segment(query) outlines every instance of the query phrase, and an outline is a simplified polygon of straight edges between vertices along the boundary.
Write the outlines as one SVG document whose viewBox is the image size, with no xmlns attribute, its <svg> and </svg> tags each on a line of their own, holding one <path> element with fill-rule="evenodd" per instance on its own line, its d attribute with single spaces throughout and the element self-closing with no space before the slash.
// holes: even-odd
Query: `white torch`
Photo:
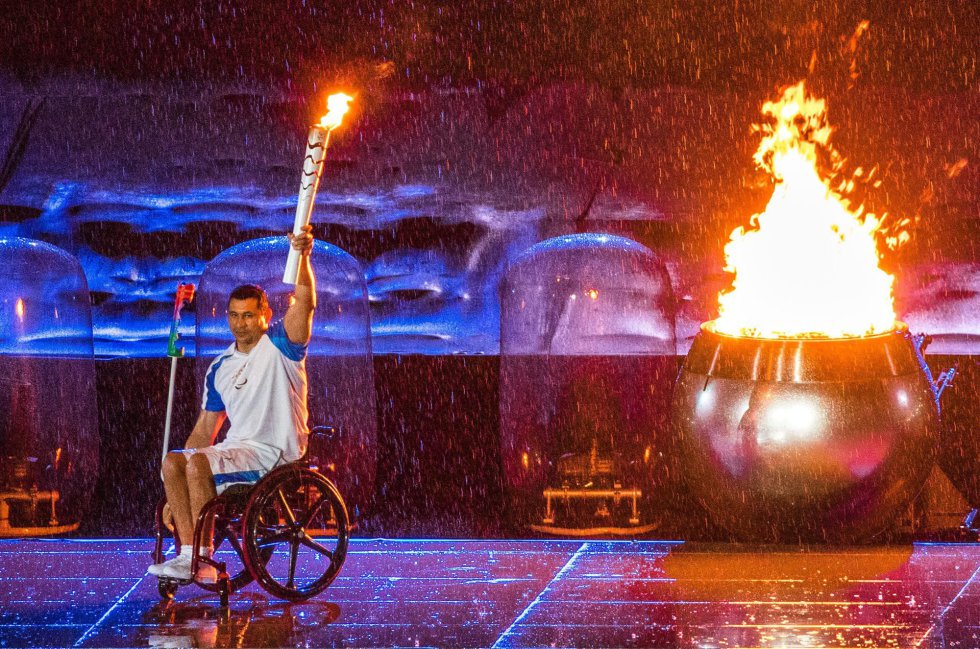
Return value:
<svg viewBox="0 0 980 649">
<path fill-rule="evenodd" d="M 323 165 L 331 131 L 338 126 L 349 109 L 348 104 L 353 98 L 343 93 L 336 93 L 327 98 L 328 113 L 321 118 L 320 123 L 311 127 L 309 131 L 297 204 L 293 233 L 299 235 L 302 231 L 302 227 L 309 223 L 313 209 L 315 197 L 323 170 Z M 298 276 L 300 255 L 296 250 L 290 249 L 283 278 L 284 283 L 295 284 Z"/>
</svg>

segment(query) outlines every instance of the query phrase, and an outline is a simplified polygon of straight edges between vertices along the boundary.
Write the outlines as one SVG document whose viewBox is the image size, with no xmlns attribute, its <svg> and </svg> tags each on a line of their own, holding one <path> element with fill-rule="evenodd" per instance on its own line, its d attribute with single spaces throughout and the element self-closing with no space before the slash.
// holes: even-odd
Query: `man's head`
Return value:
<svg viewBox="0 0 980 649">
<path fill-rule="evenodd" d="M 272 315 L 266 294 L 262 288 L 254 285 L 243 285 L 234 289 L 230 294 L 227 312 L 229 327 L 236 341 L 236 346 L 243 351 L 248 351 L 257 343 L 268 328 Z"/>
</svg>

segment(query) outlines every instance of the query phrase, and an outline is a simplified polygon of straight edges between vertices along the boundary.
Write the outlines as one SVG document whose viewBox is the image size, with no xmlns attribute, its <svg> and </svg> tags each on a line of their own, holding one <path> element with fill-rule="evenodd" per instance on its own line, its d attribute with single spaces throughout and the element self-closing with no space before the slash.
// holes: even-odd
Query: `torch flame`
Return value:
<svg viewBox="0 0 980 649">
<path fill-rule="evenodd" d="M 25 315 L 25 304 L 22 298 L 17 298 L 15 305 L 15 312 L 21 322 L 23 322 Z"/>
<path fill-rule="evenodd" d="M 349 110 L 349 104 L 354 98 L 344 93 L 336 93 L 329 96 L 327 100 L 327 107 L 328 111 L 321 119 L 319 125 L 328 130 L 333 130 L 341 124 L 344 116 Z"/>
<path fill-rule="evenodd" d="M 750 228 L 738 227 L 725 247 L 726 270 L 735 274 L 731 290 L 719 294 L 719 317 L 714 323 L 715 330 L 728 335 L 770 338 L 793 337 L 853 337 L 885 332 L 896 328 L 892 291 L 893 277 L 880 269 L 876 237 L 883 220 L 859 208 L 852 212 L 848 200 L 832 189 L 817 169 L 817 152 L 822 148 L 831 151 L 828 142 L 831 130 L 825 119 L 825 102 L 807 94 L 801 82 L 784 90 L 781 100 L 764 104 L 763 112 L 775 120 L 775 124 L 762 127 L 765 135 L 753 159 L 770 173 L 776 184 L 766 210 L 752 217 Z"/>
</svg>

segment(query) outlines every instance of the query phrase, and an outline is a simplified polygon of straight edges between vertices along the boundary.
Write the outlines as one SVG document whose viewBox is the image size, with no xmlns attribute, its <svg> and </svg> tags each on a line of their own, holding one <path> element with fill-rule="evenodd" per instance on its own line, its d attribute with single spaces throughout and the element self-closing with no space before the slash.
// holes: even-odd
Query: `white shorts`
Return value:
<svg viewBox="0 0 980 649">
<path fill-rule="evenodd" d="M 202 454 L 207 457 L 214 478 L 216 489 L 219 494 L 233 484 L 249 484 L 254 483 L 280 463 L 282 456 L 281 450 L 226 441 L 215 445 L 201 448 L 171 451 L 187 455 Z"/>
</svg>

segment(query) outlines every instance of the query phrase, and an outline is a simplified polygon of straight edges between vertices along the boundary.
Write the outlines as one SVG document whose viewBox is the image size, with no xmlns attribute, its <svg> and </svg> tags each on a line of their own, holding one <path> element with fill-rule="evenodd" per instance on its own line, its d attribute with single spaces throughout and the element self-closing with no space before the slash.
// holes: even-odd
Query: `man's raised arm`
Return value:
<svg viewBox="0 0 980 649">
<path fill-rule="evenodd" d="M 299 344 L 307 344 L 311 338 L 313 313 L 316 307 L 316 292 L 315 279 L 310 259 L 314 241 L 311 232 L 313 226 L 305 225 L 301 234 L 297 235 L 289 233 L 288 237 L 293 248 L 300 252 L 299 270 L 294 293 L 294 300 L 286 313 L 283 321 L 287 336 L 291 342 Z"/>
</svg>

